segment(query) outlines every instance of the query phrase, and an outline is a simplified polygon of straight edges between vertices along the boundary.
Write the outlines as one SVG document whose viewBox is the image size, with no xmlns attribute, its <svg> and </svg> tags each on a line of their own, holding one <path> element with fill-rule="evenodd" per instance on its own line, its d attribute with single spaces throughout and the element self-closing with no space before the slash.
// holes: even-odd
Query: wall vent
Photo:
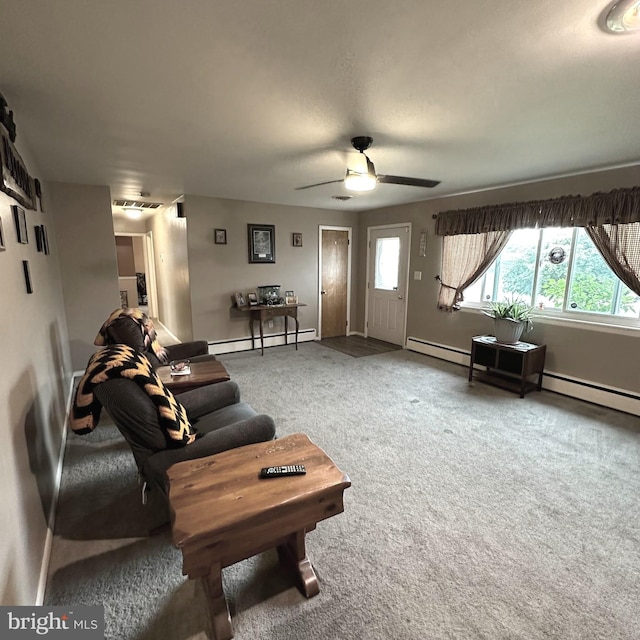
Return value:
<svg viewBox="0 0 640 640">
<path fill-rule="evenodd" d="M 148 209 L 156 209 L 160 207 L 164 206 L 164 203 L 151 202 L 147 202 L 131 200 L 113 200 L 113 205 L 118 207 Z"/>
</svg>

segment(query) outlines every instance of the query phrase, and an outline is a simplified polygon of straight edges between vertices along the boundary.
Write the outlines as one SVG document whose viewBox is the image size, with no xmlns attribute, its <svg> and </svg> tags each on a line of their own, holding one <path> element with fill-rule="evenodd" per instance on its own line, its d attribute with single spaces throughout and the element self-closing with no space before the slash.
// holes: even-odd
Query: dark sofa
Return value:
<svg viewBox="0 0 640 640">
<path fill-rule="evenodd" d="M 217 383 L 176 395 L 176 399 L 185 407 L 190 422 L 202 436 L 186 446 L 176 448 L 160 425 L 158 419 L 158 410 L 146 392 L 137 384 L 131 380 L 123 378 L 105 380 L 94 388 L 94 395 L 111 417 L 131 448 L 141 477 L 151 489 L 156 490 L 166 499 L 168 489 L 166 472 L 169 467 L 178 462 L 204 457 L 237 447 L 273 439 L 275 435 L 275 424 L 270 416 L 259 414 L 249 405 L 241 401 L 238 385 L 232 381 Z"/>
</svg>

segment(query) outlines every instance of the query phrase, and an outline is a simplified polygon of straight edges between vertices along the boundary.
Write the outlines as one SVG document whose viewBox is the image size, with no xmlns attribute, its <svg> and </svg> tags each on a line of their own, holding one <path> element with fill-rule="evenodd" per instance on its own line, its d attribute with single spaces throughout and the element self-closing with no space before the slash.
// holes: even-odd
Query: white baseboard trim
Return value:
<svg viewBox="0 0 640 640">
<path fill-rule="evenodd" d="M 209 341 L 208 346 L 208 353 L 214 355 L 252 350 L 252 341 L 250 336 L 246 337 L 221 341 Z M 264 348 L 285 345 L 285 335 L 283 331 L 282 333 L 264 335 Z M 298 343 L 316 340 L 316 329 L 300 330 L 298 334 Z M 295 343 L 295 332 L 288 332 L 288 344 L 291 345 Z M 260 339 L 258 335 L 255 340 L 256 350 L 260 350 Z"/>
<path fill-rule="evenodd" d="M 47 531 L 43 552 L 35 605 L 42 606 L 44 601 L 48 577 L 55 525 L 55 518 L 57 510 L 58 501 L 61 482 L 68 429 L 68 418 L 73 400 L 74 384 L 76 377 L 75 371 L 71 377 L 69 385 L 69 391 L 66 406 L 66 413 L 63 428 L 54 483 L 52 499 L 48 516 Z M 78 372 L 81 375 L 85 372 Z"/>
<path fill-rule="evenodd" d="M 181 343 L 182 341 L 175 336 L 162 322 L 158 320 L 158 324 L 161 325 L 162 329 L 167 333 L 172 340 L 172 344 Z"/>
<path fill-rule="evenodd" d="M 351 331 L 347 334 L 350 335 L 356 335 L 364 338 L 365 336 L 364 332 L 356 331 Z"/>
<path fill-rule="evenodd" d="M 640 416 L 640 396 L 629 391 L 545 370 L 542 383 L 544 389 L 634 415 Z M 409 337 L 406 344 L 407 349 L 468 367 L 470 360 L 470 352 L 452 347 L 415 338 Z"/>
</svg>

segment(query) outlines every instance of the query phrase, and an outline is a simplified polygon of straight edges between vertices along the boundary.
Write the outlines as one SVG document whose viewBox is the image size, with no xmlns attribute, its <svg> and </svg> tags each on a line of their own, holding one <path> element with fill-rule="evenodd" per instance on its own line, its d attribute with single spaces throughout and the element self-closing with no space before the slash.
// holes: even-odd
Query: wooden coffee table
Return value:
<svg viewBox="0 0 640 640">
<path fill-rule="evenodd" d="M 306 554 L 305 535 L 316 527 L 316 523 L 344 511 L 343 491 L 351 485 L 348 476 L 338 469 L 329 457 L 304 434 L 296 434 L 276 440 L 242 447 L 204 458 L 175 464 L 168 471 L 173 541 L 183 554 L 183 574 L 203 582 L 208 599 L 213 627 L 217 640 L 228 640 L 233 637 L 233 628 L 222 585 L 222 569 L 276 546 L 282 564 L 292 568 L 302 594 L 308 599 L 320 592 L 317 577 Z M 260 468 L 294 464 L 305 464 L 307 475 L 259 479 Z"/>
<path fill-rule="evenodd" d="M 230 376 L 228 372 L 221 362 L 214 360 L 208 360 L 199 362 L 191 362 L 190 367 L 191 373 L 187 375 L 172 376 L 171 371 L 169 366 L 164 366 L 158 367 L 157 372 L 161 380 L 169 390 L 175 393 L 180 393 L 194 389 L 206 385 L 229 380 Z"/>
</svg>

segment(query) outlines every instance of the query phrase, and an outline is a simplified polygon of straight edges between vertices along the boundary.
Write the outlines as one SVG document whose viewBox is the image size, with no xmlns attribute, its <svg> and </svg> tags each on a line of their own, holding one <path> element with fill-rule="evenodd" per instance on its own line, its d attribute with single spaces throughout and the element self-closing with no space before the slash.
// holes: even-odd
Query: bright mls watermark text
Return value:
<svg viewBox="0 0 640 640">
<path fill-rule="evenodd" d="M 104 636 L 104 607 L 99 604 L 89 606 L 56 607 L 38 606 L 0 606 L 0 634 L 2 638 L 21 640 L 44 638 L 56 640 L 63 639 L 102 640 Z"/>
</svg>

